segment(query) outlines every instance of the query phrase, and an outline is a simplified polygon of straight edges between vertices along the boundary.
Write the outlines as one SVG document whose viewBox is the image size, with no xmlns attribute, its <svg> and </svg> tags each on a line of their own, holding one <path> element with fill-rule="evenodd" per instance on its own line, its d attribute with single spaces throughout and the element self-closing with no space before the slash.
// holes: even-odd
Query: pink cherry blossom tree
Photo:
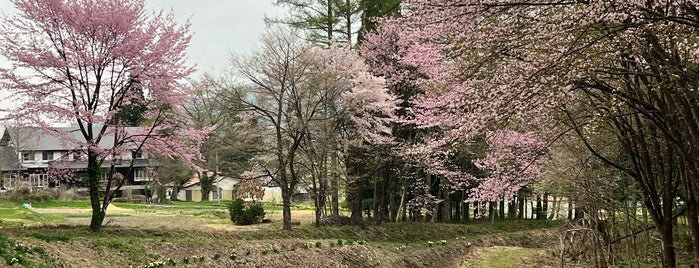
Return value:
<svg viewBox="0 0 699 268">
<path fill-rule="evenodd" d="M 419 128 L 439 129 L 439 135 L 426 139 L 420 149 L 427 155 L 447 152 L 451 145 L 471 140 L 490 131 L 509 128 L 534 130 L 548 142 L 561 130 L 561 120 L 569 121 L 577 134 L 583 141 L 596 134 L 587 127 L 601 121 L 617 133 L 617 142 L 637 160 L 631 166 L 616 162 L 600 153 L 594 154 L 604 162 L 620 170 L 638 182 L 646 204 L 655 216 L 654 221 L 663 238 L 663 267 L 675 267 L 671 203 L 678 196 L 670 177 L 658 173 L 658 167 L 671 163 L 671 158 L 660 161 L 646 161 L 637 153 L 651 147 L 662 148 L 655 151 L 677 152 L 683 196 L 688 207 L 695 207 L 699 186 L 693 178 L 699 173 L 695 160 L 698 156 L 696 146 L 687 146 L 697 139 L 697 119 L 695 67 L 699 50 L 696 44 L 697 3 L 690 1 L 518 1 L 503 0 L 482 1 L 406 0 L 406 17 L 399 20 L 401 30 L 415 46 L 411 51 L 418 52 L 426 46 L 443 45 L 436 55 L 442 58 L 434 67 L 444 68 L 443 75 L 429 78 L 422 83 L 425 94 L 415 102 L 415 123 Z M 694 209 L 690 208 L 689 216 L 693 243 L 699 246 L 699 223 Z M 410 57 L 404 62 L 426 63 L 422 53 L 406 53 Z M 577 109 L 589 109 L 580 119 L 570 111 Z M 661 134 L 649 140 L 644 133 Z M 587 147 L 593 152 L 601 151 L 587 143 Z M 655 153 L 655 159 L 665 158 L 659 153 Z M 695 250 L 695 258 L 699 258 L 699 250 Z"/>
<path fill-rule="evenodd" d="M 113 178 L 114 166 L 106 170 L 99 168 L 106 159 L 116 160 L 131 151 L 141 151 L 171 157 L 178 156 L 190 163 L 197 156 L 195 148 L 207 132 L 188 128 L 181 105 L 190 95 L 191 89 L 185 80 L 195 69 L 185 64 L 186 50 L 190 41 L 189 24 L 178 25 L 171 14 L 149 13 L 145 9 L 143 0 L 112 1 L 80 0 L 13 0 L 12 2 L 19 11 L 17 15 L 4 18 L 0 31 L 0 53 L 9 60 L 11 66 L 0 70 L 3 88 L 11 92 L 16 108 L 6 111 L 14 117 L 23 118 L 45 129 L 56 123 L 67 123 L 75 125 L 79 135 L 68 133 L 58 133 L 66 143 L 74 143 L 86 151 L 88 164 L 87 169 L 92 210 L 91 231 L 99 231 L 105 216 L 107 207 L 125 180 L 107 180 L 104 197 L 99 196 L 100 174 L 107 171 L 107 178 Z M 134 117 L 139 119 L 135 123 L 141 128 L 127 129 L 126 125 L 131 125 Z"/>
<path fill-rule="evenodd" d="M 540 169 L 540 157 L 546 145 L 545 142 L 534 133 L 530 132 L 523 133 L 511 130 L 499 130 L 486 133 L 486 142 L 488 146 L 488 151 L 485 158 L 475 160 L 475 165 L 480 169 L 487 172 L 487 176 L 481 179 L 473 190 L 470 199 L 488 201 L 511 200 L 516 192 L 535 181 L 535 180 L 542 171 Z"/>
</svg>

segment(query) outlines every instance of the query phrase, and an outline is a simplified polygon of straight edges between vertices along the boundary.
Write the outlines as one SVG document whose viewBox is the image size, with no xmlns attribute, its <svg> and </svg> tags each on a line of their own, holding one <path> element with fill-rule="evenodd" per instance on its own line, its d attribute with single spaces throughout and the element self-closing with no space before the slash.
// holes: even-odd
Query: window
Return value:
<svg viewBox="0 0 699 268">
<path fill-rule="evenodd" d="M 25 161 L 33 161 L 35 160 L 35 156 L 33 151 L 32 153 L 31 151 L 29 152 L 22 152 L 22 160 Z"/>
<path fill-rule="evenodd" d="M 46 161 L 50 161 L 53 160 L 53 152 L 49 151 L 47 152 L 43 152 L 42 155 L 42 160 Z"/>
<path fill-rule="evenodd" d="M 143 169 L 135 169 L 134 172 L 134 181 L 148 181 L 150 180 L 150 176 L 147 171 L 148 170 Z"/>
<path fill-rule="evenodd" d="M 132 151 L 132 159 L 143 159 L 143 155 L 141 151 L 140 150 L 138 151 Z"/>
<path fill-rule="evenodd" d="M 82 155 L 81 152 L 77 151 L 75 152 L 73 152 L 73 161 L 80 161 Z"/>
<path fill-rule="evenodd" d="M 43 188 L 48 187 L 49 183 L 47 174 L 29 174 L 29 181 L 32 187 L 41 187 Z"/>
</svg>

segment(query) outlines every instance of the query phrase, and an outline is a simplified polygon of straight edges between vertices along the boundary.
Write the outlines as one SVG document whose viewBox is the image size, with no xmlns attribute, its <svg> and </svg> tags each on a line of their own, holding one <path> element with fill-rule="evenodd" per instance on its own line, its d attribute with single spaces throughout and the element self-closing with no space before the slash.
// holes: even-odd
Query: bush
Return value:
<svg viewBox="0 0 699 268">
<path fill-rule="evenodd" d="M 29 187 L 25 186 L 22 186 L 9 193 L 9 199 L 14 202 L 42 202 L 59 199 L 60 195 L 60 192 L 56 190 L 52 189 L 46 189 L 31 191 Z"/>
<path fill-rule="evenodd" d="M 231 221 L 239 225 L 249 225 L 259 223 L 264 219 L 265 213 L 263 207 L 259 204 L 247 204 L 241 199 L 239 198 L 228 204 L 228 208 L 230 215 Z"/>
</svg>

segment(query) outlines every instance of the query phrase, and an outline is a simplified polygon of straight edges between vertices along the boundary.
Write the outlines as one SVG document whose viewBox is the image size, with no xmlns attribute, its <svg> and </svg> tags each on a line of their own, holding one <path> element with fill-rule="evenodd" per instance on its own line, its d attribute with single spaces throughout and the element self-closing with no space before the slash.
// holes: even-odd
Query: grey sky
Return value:
<svg viewBox="0 0 699 268">
<path fill-rule="evenodd" d="M 274 6 L 271 0 L 145 0 L 149 9 L 156 10 L 172 10 L 179 21 L 184 22 L 187 18 L 191 17 L 193 36 L 190 46 L 189 56 L 192 63 L 196 63 L 200 74 L 205 72 L 216 73 L 221 71 L 228 62 L 229 52 L 244 53 L 254 50 L 262 33 L 265 29 L 264 16 L 280 16 L 284 11 Z"/>
</svg>

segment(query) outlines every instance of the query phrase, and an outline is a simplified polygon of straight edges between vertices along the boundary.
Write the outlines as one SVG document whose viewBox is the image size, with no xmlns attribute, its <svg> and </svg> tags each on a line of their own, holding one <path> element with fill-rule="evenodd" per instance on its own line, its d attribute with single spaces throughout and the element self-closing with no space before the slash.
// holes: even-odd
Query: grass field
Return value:
<svg viewBox="0 0 699 268">
<path fill-rule="evenodd" d="M 5 235 L 0 235 L 0 254 L 5 259 L 5 263 L 30 267 L 143 267 L 154 261 L 189 267 L 222 267 L 239 266 L 262 267 L 362 267 L 439 266 L 459 266 L 472 250 L 472 245 L 494 237 L 498 238 L 487 243 L 542 245 L 551 240 L 544 235 L 532 235 L 538 230 L 553 230 L 562 223 L 546 221 L 477 222 L 469 224 L 403 223 L 388 223 L 376 226 L 313 227 L 314 211 L 299 206 L 292 210 L 292 219 L 301 223 L 288 232 L 281 229 L 281 206 L 265 206 L 267 217 L 272 222 L 248 226 L 231 225 L 226 207 L 215 202 L 176 202 L 170 205 L 151 205 L 118 203 L 110 206 L 103 230 L 97 234 L 86 231 L 90 216 L 89 201 L 49 201 L 34 204 L 28 209 L 13 203 L 0 203 L 0 227 Z M 527 254 L 537 252 L 519 251 L 496 259 L 511 258 L 515 262 Z"/>
</svg>

